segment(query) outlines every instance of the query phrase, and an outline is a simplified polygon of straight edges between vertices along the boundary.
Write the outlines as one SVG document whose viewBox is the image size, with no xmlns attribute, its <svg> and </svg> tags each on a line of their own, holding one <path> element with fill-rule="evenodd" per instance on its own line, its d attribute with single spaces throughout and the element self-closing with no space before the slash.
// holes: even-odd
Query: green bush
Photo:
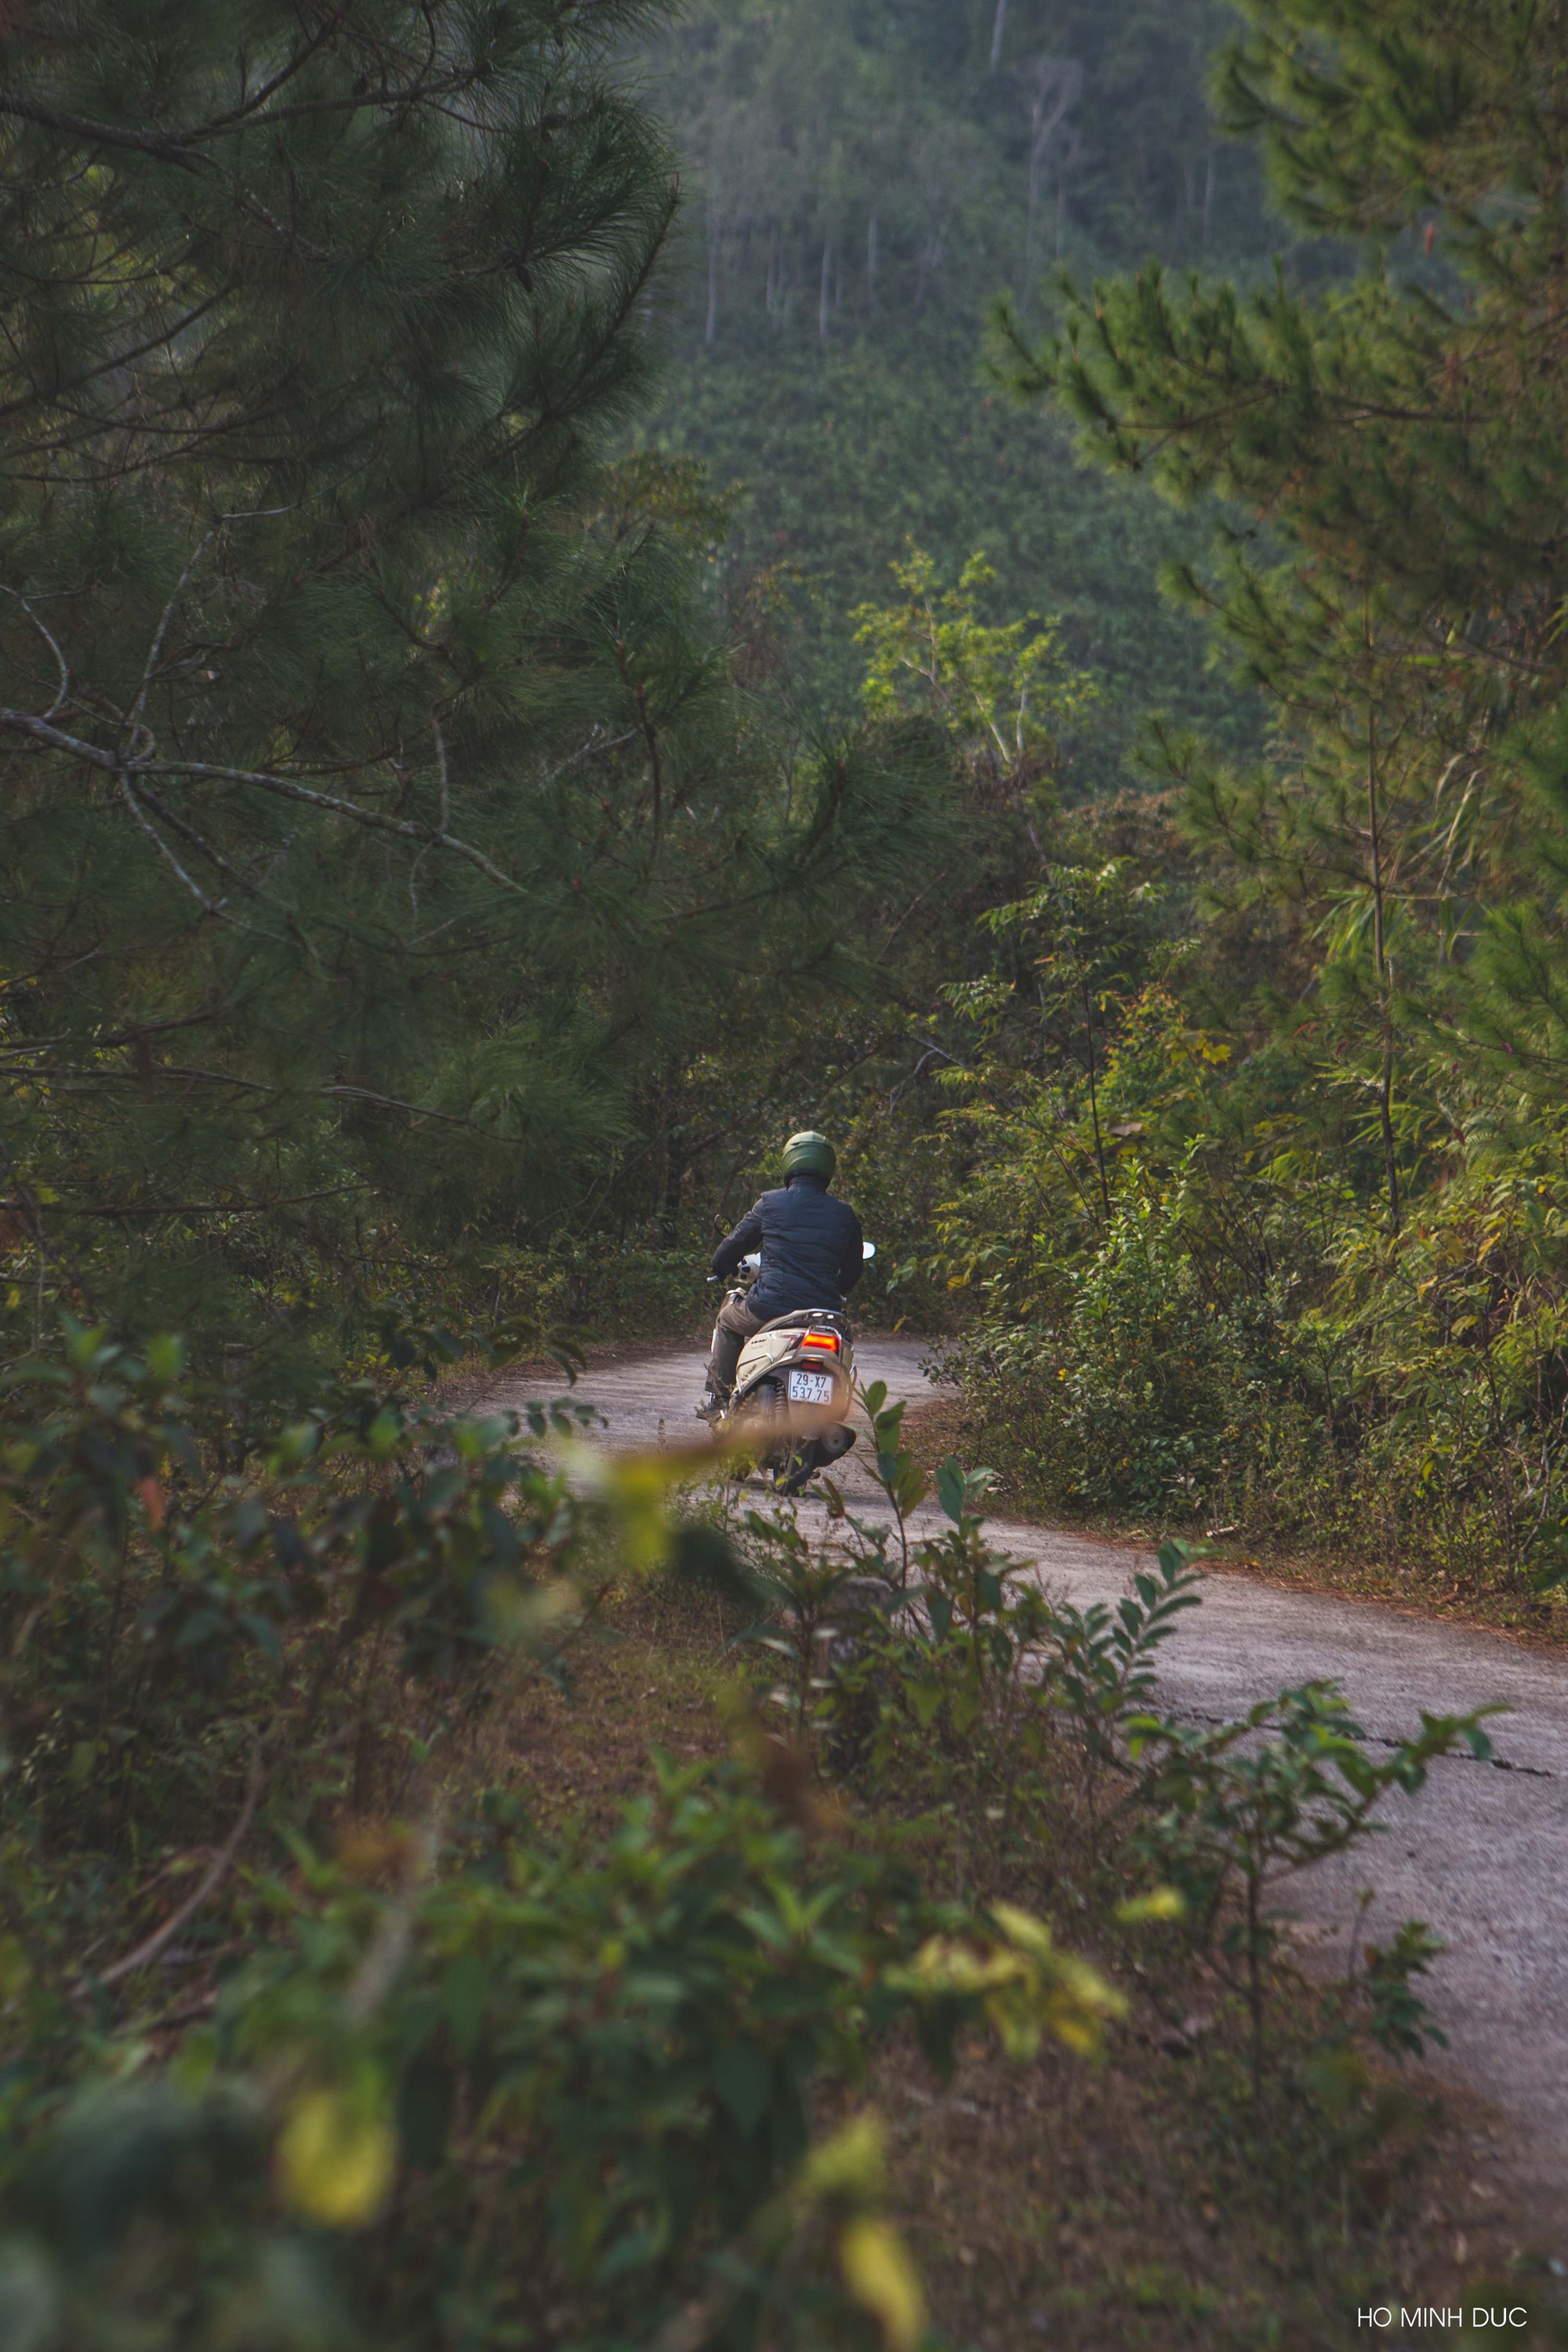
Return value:
<svg viewBox="0 0 1568 2352">
<path fill-rule="evenodd" d="M 1009 1937 L 926 1899 L 909 1870 L 838 1844 L 814 1844 L 775 1811 L 743 1769 L 662 1764 L 656 1796 L 627 1809 L 606 1848 L 549 1847 L 496 1800 L 441 1853 L 431 1837 L 331 1863 L 296 1841 L 291 1872 L 260 1881 L 269 1929 L 168 2074 L 116 2084 L 96 2068 L 43 2142 L 13 2139 L 0 2295 L 10 2346 L 148 2344 L 319 2344 L 346 2337 L 423 2348 L 449 2331 L 474 2346 L 543 2340 L 609 2347 L 689 2333 L 692 2342 L 821 2341 L 860 2305 L 892 2344 L 910 2337 L 887 2299 L 913 2277 L 890 2235 L 880 2238 L 881 2281 L 864 2275 L 879 2197 L 873 2127 L 813 2152 L 809 2102 L 819 2083 L 861 2079 L 870 2053 L 898 2022 L 911 2021 L 940 2067 L 959 2028 L 1007 1990 L 1009 2028 L 1038 2012 L 1091 2032 L 1102 2003 L 1093 1981 L 1047 1991 L 1022 1927 Z"/>
<path fill-rule="evenodd" d="M 560 1675 L 609 1583 L 666 1560 L 742 1581 L 712 1528 L 676 1527 L 663 1507 L 693 1465 L 679 1454 L 603 1461 L 582 1492 L 540 1450 L 580 1423 L 566 1406 L 490 1420 L 453 1418 L 417 1400 L 391 1364 L 279 1429 L 235 1416 L 219 1395 L 183 1391 L 177 1342 L 133 1350 L 75 1328 L 61 1355 L 17 1370 L 0 1444 L 5 1749 L 0 1797 L 0 2338 L 26 2352 L 229 2352 L 358 2343 L 618 2346 L 915 2343 L 921 2326 L 919 2281 L 885 2215 L 875 2120 L 814 2140 L 814 2095 L 862 2080 L 869 2054 L 903 2026 L 943 2068 L 962 2028 L 989 2029 L 1022 2054 L 1048 2032 L 1087 2050 L 1117 1997 L 1026 1915 L 932 1901 L 910 1867 L 825 1825 L 787 1772 L 668 1763 L 605 1840 L 544 1837 L 504 1790 L 474 1796 L 465 1743 L 521 1674 Z M 216 1992 L 171 2008 L 163 1962 L 216 1964 Z M 454 1334 L 395 1343 L 408 1375 L 463 1352 Z"/>
<path fill-rule="evenodd" d="M 1169 1202 L 1126 1185 L 1116 1201 L 1103 1240 L 1079 1262 L 1060 1269 L 1056 1299 L 1038 1320 L 979 1328 L 949 1353 L 949 1364 L 980 1402 L 987 1420 L 1017 1431 L 1017 1466 L 1047 1500 L 1071 1507 L 1165 1515 L 1204 1509 L 1245 1481 L 1266 1448 L 1268 1415 L 1281 1385 L 1282 1366 L 1268 1305 L 1216 1299 Z"/>
<path fill-rule="evenodd" d="M 829 1759 L 883 1799 L 962 1820 L 961 1842 L 992 1848 L 964 1864 L 1016 1865 L 1019 1847 L 1052 1843 L 1051 1808 L 1069 1790 L 1091 1868 L 1109 1856 L 1145 1885 L 1120 1912 L 1123 1921 L 1185 1917 L 1191 1936 L 1246 2003 L 1254 2103 L 1264 2089 L 1266 2019 L 1279 1939 L 1274 1897 L 1282 1881 L 1365 1840 L 1388 1793 L 1421 1790 L 1431 1760 L 1462 1748 L 1487 1759 L 1486 1706 L 1461 1717 L 1422 1714 L 1420 1729 L 1376 1756 L 1336 1684 L 1313 1684 L 1262 1699 L 1236 1719 L 1200 1727 L 1155 1714 L 1157 1653 L 1203 1596 L 1190 1548 L 1169 1539 L 1117 1604 L 1080 1608 L 1048 1597 L 1027 1564 L 999 1554 L 986 1535 L 983 1508 L 992 1474 L 944 1462 L 934 1483 L 948 1527 L 906 1549 L 905 1520 L 925 1487 L 878 1388 L 865 1393 L 878 1435 L 877 1475 L 894 1513 L 892 1524 L 866 1522 L 838 1507 L 820 1539 L 749 1516 L 776 1628 L 764 1638 L 795 1670 L 767 1696 L 803 1730 L 815 1726 Z M 1371 1948 L 1344 2013 L 1387 2051 L 1405 2056 L 1441 2038 L 1411 1985 L 1437 1949 L 1422 1923 L 1405 1922 L 1387 1948 Z"/>
</svg>

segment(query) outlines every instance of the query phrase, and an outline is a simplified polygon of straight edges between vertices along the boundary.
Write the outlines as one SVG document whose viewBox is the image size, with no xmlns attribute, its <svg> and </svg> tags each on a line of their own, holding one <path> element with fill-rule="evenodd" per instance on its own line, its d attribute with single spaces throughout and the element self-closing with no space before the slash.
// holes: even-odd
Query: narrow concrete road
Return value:
<svg viewBox="0 0 1568 2352">
<path fill-rule="evenodd" d="M 1454 1759 L 1436 1765 L 1421 1795 L 1389 1801 L 1387 1830 L 1346 1863 L 1324 1864 L 1295 1882 L 1285 1907 L 1299 1920 L 1304 1959 L 1313 1941 L 1342 1954 L 1363 1886 L 1377 1887 L 1365 1932 L 1379 1940 L 1407 1916 L 1425 1918 L 1447 1948 L 1433 1972 L 1430 2003 L 1451 2041 L 1433 2070 L 1465 2084 L 1510 2113 L 1519 2127 L 1512 2168 L 1548 2199 L 1562 2198 L 1568 2254 L 1568 1665 L 1484 1633 L 1415 1620 L 1384 1607 L 1290 1591 L 1223 1571 L 1207 1578 L 1202 1608 L 1190 1612 L 1163 1654 L 1160 1690 L 1172 1712 L 1200 1720 L 1230 1717 L 1279 1688 L 1315 1679 L 1339 1680 L 1372 1738 L 1388 1739 L 1417 1727 L 1421 1710 L 1455 1714 L 1499 1699 L 1511 1710 L 1492 1725 L 1496 1763 Z M 605 1443 L 626 1447 L 691 1441 L 705 1359 L 694 1349 L 677 1349 L 584 1375 L 577 1393 L 605 1415 Z M 1116 1598 L 1146 1555 L 1135 1549 L 998 1517 L 991 1527 L 997 1546 L 1036 1564 L 1053 1591 L 1078 1602 Z M 919 1403 L 937 1396 L 921 1373 L 926 1341 L 869 1337 L 858 1344 L 858 1374 Z M 857 1510 L 872 1518 L 881 1502 L 857 1450 L 840 1468 Z M 521 1380 L 498 1388 L 486 1402 L 501 1407 L 552 1391 Z"/>
</svg>

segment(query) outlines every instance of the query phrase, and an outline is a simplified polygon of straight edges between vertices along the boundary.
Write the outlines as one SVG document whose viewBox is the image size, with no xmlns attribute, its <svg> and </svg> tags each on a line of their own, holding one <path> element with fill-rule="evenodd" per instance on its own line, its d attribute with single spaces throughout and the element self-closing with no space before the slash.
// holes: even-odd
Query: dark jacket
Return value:
<svg viewBox="0 0 1568 2352">
<path fill-rule="evenodd" d="M 805 1174 L 793 1177 L 785 1188 L 765 1192 L 714 1253 L 710 1272 L 724 1279 L 734 1274 L 744 1255 L 761 1249 L 761 1271 L 746 1302 L 763 1320 L 810 1307 L 827 1308 L 841 1305 L 860 1277 L 863 1268 L 861 1225 L 849 1204 L 828 1193 L 824 1179 Z"/>
</svg>

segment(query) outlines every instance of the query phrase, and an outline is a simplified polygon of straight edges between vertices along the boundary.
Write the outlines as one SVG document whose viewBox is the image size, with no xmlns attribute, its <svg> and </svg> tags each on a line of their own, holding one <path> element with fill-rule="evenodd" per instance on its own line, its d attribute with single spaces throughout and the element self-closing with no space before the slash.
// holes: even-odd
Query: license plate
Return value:
<svg viewBox="0 0 1568 2352">
<path fill-rule="evenodd" d="M 831 1403 L 834 1385 L 831 1375 L 795 1368 L 788 1374 L 788 1396 L 791 1402 L 822 1405 Z"/>
</svg>

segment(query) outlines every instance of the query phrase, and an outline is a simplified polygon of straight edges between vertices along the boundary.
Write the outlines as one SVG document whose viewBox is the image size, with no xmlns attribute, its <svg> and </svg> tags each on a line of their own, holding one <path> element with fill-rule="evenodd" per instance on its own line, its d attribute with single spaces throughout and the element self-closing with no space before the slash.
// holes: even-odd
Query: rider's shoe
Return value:
<svg viewBox="0 0 1568 2352">
<path fill-rule="evenodd" d="M 729 1401 L 727 1398 L 719 1396 L 710 1388 L 695 1410 L 697 1416 L 711 1423 L 721 1417 Z"/>
</svg>

